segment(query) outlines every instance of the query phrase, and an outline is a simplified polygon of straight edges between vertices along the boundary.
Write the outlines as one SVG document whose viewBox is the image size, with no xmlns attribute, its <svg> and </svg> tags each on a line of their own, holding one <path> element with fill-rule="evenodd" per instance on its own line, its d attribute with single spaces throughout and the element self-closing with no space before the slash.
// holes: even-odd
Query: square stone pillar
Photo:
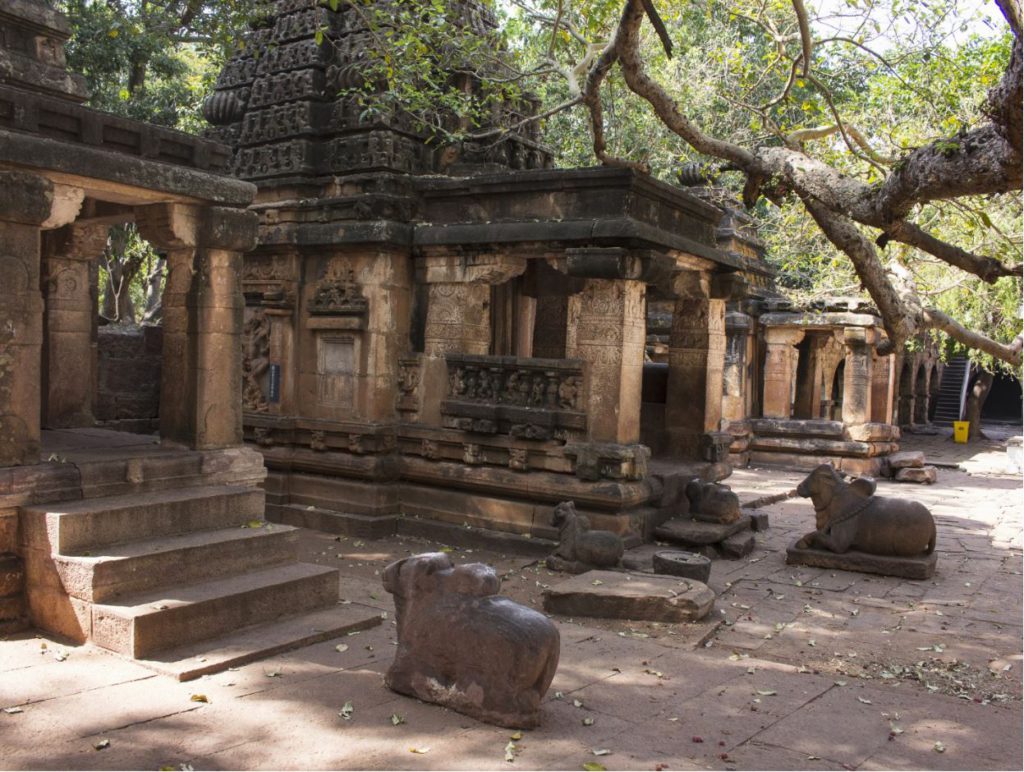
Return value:
<svg viewBox="0 0 1024 772">
<path fill-rule="evenodd" d="M 526 258 L 501 255 L 485 254 L 480 255 L 443 255 L 422 257 L 424 281 L 429 285 L 424 337 L 423 380 L 423 401 L 420 413 L 421 422 L 439 425 L 440 421 L 440 405 L 450 387 L 444 355 L 451 353 L 486 355 L 491 351 L 491 285 L 504 283 L 526 271 Z"/>
<path fill-rule="evenodd" d="M 842 419 L 845 424 L 850 425 L 871 422 L 872 386 L 873 331 L 863 328 L 844 328 L 844 342 L 847 348 L 844 373 L 844 388 L 842 412 Z"/>
<path fill-rule="evenodd" d="M 894 355 L 890 355 L 882 357 L 873 356 L 872 373 L 871 421 L 881 423 L 892 423 L 894 420 L 892 415 L 893 393 Z"/>
<path fill-rule="evenodd" d="M 741 421 L 747 416 L 748 395 L 747 390 L 747 352 L 749 345 L 749 337 L 752 321 L 748 315 L 738 312 L 726 313 L 726 348 L 724 357 L 722 417 L 730 421 Z"/>
<path fill-rule="evenodd" d="M 205 208 L 176 204 L 139 207 L 137 219 L 143 236 L 168 253 L 168 271 L 163 300 L 164 351 L 161 388 L 160 429 L 162 440 L 198 449 L 214 449 L 238 445 L 242 443 L 241 359 L 244 301 L 241 290 L 242 255 L 256 245 L 257 215 L 244 210 L 215 207 Z"/>
<path fill-rule="evenodd" d="M 583 360 L 586 380 L 586 404 L 588 439 L 593 442 L 632 444 L 639 442 L 642 375 L 646 332 L 646 284 L 641 281 L 621 279 L 599 279 L 587 278 L 582 291 L 569 297 L 566 336 L 566 358 Z"/>
<path fill-rule="evenodd" d="M 45 339 L 43 369 L 42 420 L 45 428 L 65 428 L 86 427 L 94 425 L 93 405 L 95 397 L 97 288 L 93 280 L 94 266 L 107 242 L 109 223 L 93 224 L 72 224 L 45 234 L 43 241 L 43 291 L 45 298 Z"/>
<path fill-rule="evenodd" d="M 701 434 L 718 430 L 722 416 L 723 386 L 726 348 L 725 300 L 711 298 L 711 277 L 691 270 L 676 279 L 674 287 L 678 297 L 674 308 L 669 344 L 669 367 L 666 409 L 666 431 L 667 449 L 670 455 L 694 459 L 701 458 Z"/>
<path fill-rule="evenodd" d="M 765 341 L 767 349 L 764 371 L 764 393 L 762 413 L 765 418 L 776 418 L 787 419 L 791 418 L 793 384 L 797 368 L 798 351 L 794 348 L 804 338 L 804 330 L 786 327 L 766 327 L 765 332 Z"/>
<path fill-rule="evenodd" d="M 41 382 L 41 356 L 44 306 L 40 290 L 41 229 L 63 225 L 76 216 L 82 200 L 82 192 L 56 186 L 45 178 L 27 173 L 7 171 L 0 173 L 0 467 L 38 463 L 40 450 Z"/>
</svg>

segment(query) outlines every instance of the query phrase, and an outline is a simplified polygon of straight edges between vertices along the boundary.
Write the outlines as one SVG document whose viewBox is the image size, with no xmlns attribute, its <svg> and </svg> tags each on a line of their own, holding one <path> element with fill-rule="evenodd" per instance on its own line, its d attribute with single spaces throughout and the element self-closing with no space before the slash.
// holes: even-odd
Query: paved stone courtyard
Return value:
<svg viewBox="0 0 1024 772">
<path fill-rule="evenodd" d="M 758 548 L 744 560 L 714 562 L 710 584 L 719 595 L 712 616 L 699 624 L 677 625 L 557 618 L 562 637 L 561 664 L 545 703 L 542 728 L 518 734 L 387 692 L 380 678 L 391 660 L 394 637 L 392 617 L 378 628 L 186 683 L 178 683 L 95 648 L 74 646 L 28 633 L 0 643 L 0 768 L 9 769 L 580 769 L 591 763 L 619 769 L 1021 769 L 1022 605 L 1021 480 L 1005 472 L 1004 431 L 993 429 L 990 442 L 955 447 L 946 435 L 906 437 L 905 449 L 924 449 L 930 462 L 941 463 L 938 485 L 926 488 L 880 481 L 879 494 L 912 496 L 931 507 L 939 523 L 939 564 L 935 579 L 920 582 L 784 565 L 785 547 L 809 529 L 813 515 L 809 502 L 797 498 L 769 507 L 772 528 L 757 536 Z M 409 539 L 368 541 L 303 531 L 302 559 L 340 567 L 343 598 L 394 614 L 378 574 L 394 558 L 443 546 Z M 456 562 L 488 561 L 504 576 L 503 593 L 537 607 L 543 587 L 565 579 L 529 559 L 465 549 L 452 551 Z M 728 480 L 743 501 L 789 490 L 803 477 L 800 473 L 740 469 Z M 338 715 L 351 702 L 350 717 Z"/>
</svg>

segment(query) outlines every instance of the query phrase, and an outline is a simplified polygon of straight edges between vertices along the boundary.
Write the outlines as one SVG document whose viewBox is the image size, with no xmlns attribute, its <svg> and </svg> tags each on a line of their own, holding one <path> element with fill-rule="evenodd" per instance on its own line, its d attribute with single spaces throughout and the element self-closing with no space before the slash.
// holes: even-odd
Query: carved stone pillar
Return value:
<svg viewBox="0 0 1024 772">
<path fill-rule="evenodd" d="M 763 416 L 767 418 L 777 418 L 786 419 L 791 418 L 792 396 L 798 353 L 794 347 L 804 338 L 804 330 L 785 327 L 767 327 L 764 332 L 767 351 L 764 372 Z"/>
<path fill-rule="evenodd" d="M 97 286 L 93 279 L 93 267 L 106 243 L 110 223 L 96 224 L 72 224 L 45 234 L 43 241 L 43 290 L 45 298 L 45 334 L 42 405 L 43 425 L 48 428 L 88 427 L 94 425 L 93 404 L 95 395 Z"/>
<path fill-rule="evenodd" d="M 257 216 L 244 210 L 215 207 L 207 208 L 175 204 L 140 207 L 137 220 L 143 236 L 168 252 L 168 271 L 163 300 L 164 356 L 161 390 L 160 427 L 162 439 L 202 450 L 242 444 L 241 367 L 241 341 L 244 303 L 241 291 L 242 254 L 255 246 Z"/>
<path fill-rule="evenodd" d="M 697 272 L 687 272 L 676 278 L 674 288 L 678 297 L 674 308 L 669 345 L 669 368 L 666 409 L 666 436 L 670 455 L 696 459 L 700 457 L 701 435 L 718 429 L 722 415 L 723 384 L 726 348 L 725 301 L 711 298 L 711 278 Z"/>
<path fill-rule="evenodd" d="M 589 441 L 632 445 L 639 441 L 641 393 L 645 339 L 645 284 L 641 281 L 622 279 L 599 279 L 589 278 L 584 281 L 583 291 L 569 297 L 566 349 L 566 358 L 584 360 L 587 383 L 586 409 Z"/>
<path fill-rule="evenodd" d="M 40 446 L 41 360 L 43 321 L 43 303 L 40 291 L 41 229 L 62 227 L 76 217 L 85 194 L 80 190 L 54 184 L 45 178 L 28 173 L 9 171 L 0 173 L 0 467 L 38 463 Z"/>
<path fill-rule="evenodd" d="M 743 420 L 746 416 L 747 394 L 747 352 L 752 321 L 750 316 L 737 312 L 726 313 L 726 346 L 724 358 L 723 383 L 722 417 L 731 421 Z"/>
<path fill-rule="evenodd" d="M 842 421 L 849 425 L 869 422 L 871 418 L 872 390 L 872 351 L 873 333 L 865 328 L 844 328 L 844 342 L 847 348 L 844 373 L 844 391 L 842 411 Z"/>
</svg>

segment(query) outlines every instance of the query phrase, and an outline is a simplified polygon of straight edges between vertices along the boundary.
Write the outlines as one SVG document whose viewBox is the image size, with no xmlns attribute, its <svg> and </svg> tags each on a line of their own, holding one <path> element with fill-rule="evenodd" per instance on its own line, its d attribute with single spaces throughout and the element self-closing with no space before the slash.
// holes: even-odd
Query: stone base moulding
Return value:
<svg viewBox="0 0 1024 772">
<path fill-rule="evenodd" d="M 841 554 L 810 548 L 797 548 L 795 543 L 787 549 L 787 563 L 827 569 L 836 569 L 898 577 L 917 580 L 930 579 L 934 574 L 937 563 L 937 553 L 913 557 L 900 557 L 873 555 L 855 551 L 851 551 Z"/>
</svg>

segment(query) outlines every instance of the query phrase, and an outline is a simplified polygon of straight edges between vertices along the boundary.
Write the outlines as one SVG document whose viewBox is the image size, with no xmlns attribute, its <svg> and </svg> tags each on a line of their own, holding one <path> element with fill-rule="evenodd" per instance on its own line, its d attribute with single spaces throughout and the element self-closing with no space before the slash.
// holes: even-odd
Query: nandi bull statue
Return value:
<svg viewBox="0 0 1024 772">
<path fill-rule="evenodd" d="M 795 545 L 797 549 L 817 548 L 840 554 L 853 550 L 880 556 L 907 557 L 929 555 L 934 551 L 936 540 L 936 526 L 930 511 L 921 503 L 909 500 L 875 496 L 876 482 L 867 478 L 859 478 L 846 483 L 830 464 L 822 464 L 810 473 L 797 488 L 798 495 L 811 498 L 816 514 L 816 530 L 804 536 Z"/>
<path fill-rule="evenodd" d="M 515 728 L 530 728 L 538 725 L 540 704 L 555 674 L 560 654 L 560 638 L 556 626 L 541 613 L 497 595 L 501 582 L 491 567 L 478 563 L 455 566 L 446 553 L 425 553 L 390 563 L 383 575 L 383 587 L 394 596 L 398 638 L 397 654 L 385 677 L 385 684 L 396 692 L 438 704 L 488 723 Z"/>
<path fill-rule="evenodd" d="M 593 569 L 605 569 L 617 566 L 624 552 L 624 544 L 621 537 L 609 531 L 603 530 L 591 530 L 589 519 L 584 515 L 578 513 L 572 500 L 555 505 L 552 524 L 559 528 L 559 545 L 546 561 L 547 566 L 552 569 L 577 574 Z"/>
</svg>

